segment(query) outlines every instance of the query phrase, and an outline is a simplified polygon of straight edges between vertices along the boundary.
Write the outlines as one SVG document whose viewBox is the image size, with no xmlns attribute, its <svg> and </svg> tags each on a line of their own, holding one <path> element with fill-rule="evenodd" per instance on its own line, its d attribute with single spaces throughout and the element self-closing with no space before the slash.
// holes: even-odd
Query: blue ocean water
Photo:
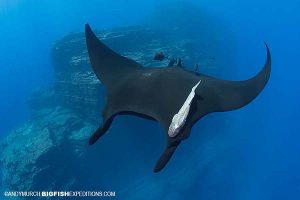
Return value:
<svg viewBox="0 0 300 200">
<path fill-rule="evenodd" d="M 195 167 L 194 171 L 186 171 L 186 178 L 169 185 L 167 181 L 168 172 L 163 172 L 154 178 L 150 175 L 141 183 L 145 189 L 140 191 L 147 197 L 149 192 L 163 194 L 163 199 L 185 199 L 187 194 L 192 199 L 300 199 L 300 157 L 299 134 L 300 130 L 299 119 L 300 80 L 299 76 L 300 30 L 300 0 L 290 0 L 283 2 L 267 0 L 262 2 L 256 0 L 247 2 L 235 0 L 225 1 L 217 0 L 187 1 L 139 1 L 135 0 L 99 1 L 67 0 L 63 1 L 53 0 L 38 1 L 30 0 L 1 0 L 0 5 L 0 64 L 1 68 L 0 79 L 0 137 L 7 135 L 9 131 L 21 124 L 29 118 L 29 109 L 26 102 L 33 90 L 50 85 L 53 80 L 53 72 L 50 54 L 51 48 L 56 40 L 71 32 L 82 32 L 84 24 L 88 22 L 99 29 L 133 25 L 156 24 L 157 20 L 166 21 L 165 26 L 169 23 L 180 23 L 180 18 L 190 14 L 189 12 L 175 13 L 163 13 L 164 7 L 177 7 L 186 4 L 197 5 L 212 17 L 217 19 L 227 27 L 235 38 L 236 46 L 235 58 L 236 72 L 222 74 L 222 78 L 231 79 L 244 79 L 254 75 L 261 67 L 265 57 L 264 40 L 269 44 L 272 55 L 272 72 L 270 81 L 266 88 L 258 98 L 248 106 L 233 112 L 212 115 L 202 120 L 194 128 L 191 137 L 178 150 L 174 164 L 180 164 L 184 165 L 186 154 L 193 153 L 204 157 L 205 150 L 201 152 L 195 152 L 195 148 L 202 144 L 204 148 L 208 148 L 206 143 L 201 142 L 202 136 L 196 132 L 205 130 L 210 132 L 212 136 L 202 137 L 215 137 L 230 144 L 230 148 L 219 158 L 219 162 L 214 161 L 201 171 Z M 187 26 L 199 30 L 195 21 L 190 20 Z M 220 38 L 220 43 L 226 53 L 226 38 Z M 154 17 L 158 12 L 162 13 L 159 19 Z M 151 126 L 140 120 L 138 124 Z M 172 170 L 172 175 L 176 177 L 176 170 Z M 230 62 L 223 65 L 230 66 Z M 151 168 L 144 170 L 150 172 Z M 129 178 L 125 176 L 119 179 Z"/>
</svg>

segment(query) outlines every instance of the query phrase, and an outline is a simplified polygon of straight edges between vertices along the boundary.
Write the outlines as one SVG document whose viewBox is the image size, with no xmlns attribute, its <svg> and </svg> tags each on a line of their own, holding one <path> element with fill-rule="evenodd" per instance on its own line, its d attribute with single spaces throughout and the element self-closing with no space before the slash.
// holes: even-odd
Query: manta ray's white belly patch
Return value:
<svg viewBox="0 0 300 200">
<path fill-rule="evenodd" d="M 171 123 L 169 127 L 168 134 L 170 137 L 174 137 L 177 136 L 181 129 L 184 125 L 186 121 L 186 119 L 189 113 L 190 107 L 195 95 L 195 90 L 201 82 L 201 79 L 192 89 L 184 103 L 177 114 L 174 115 Z"/>
</svg>

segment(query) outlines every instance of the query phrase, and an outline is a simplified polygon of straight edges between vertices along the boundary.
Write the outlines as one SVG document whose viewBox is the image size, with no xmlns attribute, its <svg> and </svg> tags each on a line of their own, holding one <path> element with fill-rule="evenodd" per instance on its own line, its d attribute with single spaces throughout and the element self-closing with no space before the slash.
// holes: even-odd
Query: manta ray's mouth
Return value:
<svg viewBox="0 0 300 200">
<path fill-rule="evenodd" d="M 170 137 L 174 137 L 178 135 L 180 131 L 185 124 L 186 120 L 190 110 L 190 107 L 195 96 L 195 90 L 201 82 L 201 79 L 191 90 L 187 98 L 178 112 L 173 116 L 172 121 L 169 127 L 168 134 Z"/>
</svg>

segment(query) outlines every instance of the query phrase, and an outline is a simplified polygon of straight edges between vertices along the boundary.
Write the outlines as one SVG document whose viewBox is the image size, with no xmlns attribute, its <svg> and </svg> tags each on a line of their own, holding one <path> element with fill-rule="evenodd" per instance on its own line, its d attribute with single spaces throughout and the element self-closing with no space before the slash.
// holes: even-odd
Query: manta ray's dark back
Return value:
<svg viewBox="0 0 300 200">
<path fill-rule="evenodd" d="M 168 162 L 181 141 L 189 137 L 193 125 L 201 118 L 209 113 L 227 111 L 240 108 L 248 104 L 258 96 L 269 80 L 271 69 L 271 57 L 269 49 L 266 44 L 267 50 L 267 60 L 262 70 L 255 76 L 245 81 L 229 81 L 217 79 L 209 76 L 188 71 L 180 67 L 146 68 L 134 61 L 118 54 L 111 50 L 98 39 L 88 24 L 85 28 L 87 47 L 92 67 L 94 72 L 101 82 L 108 88 L 107 93 L 107 101 L 102 113 L 103 120 L 102 124 L 91 137 L 89 143 L 94 144 L 109 128 L 115 116 L 123 114 L 128 115 L 134 115 L 154 120 L 159 122 L 164 130 L 167 141 L 165 150 L 156 164 L 154 170 L 156 172 L 160 171 Z M 186 103 L 187 99 L 192 93 L 192 88 L 199 84 L 190 103 Z M 181 126 L 177 126 L 179 113 L 183 110 L 189 113 L 178 120 Z M 172 135 L 172 128 L 175 123 L 176 135 Z"/>
</svg>

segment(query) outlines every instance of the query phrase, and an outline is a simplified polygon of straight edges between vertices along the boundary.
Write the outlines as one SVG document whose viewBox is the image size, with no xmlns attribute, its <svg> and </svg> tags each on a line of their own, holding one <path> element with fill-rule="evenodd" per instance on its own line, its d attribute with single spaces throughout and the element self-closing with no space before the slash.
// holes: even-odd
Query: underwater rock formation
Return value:
<svg viewBox="0 0 300 200">
<path fill-rule="evenodd" d="M 68 168 L 72 167 L 72 160 L 80 160 L 85 152 L 82 148 L 85 144 L 88 137 L 88 133 L 94 130 L 93 124 L 83 121 L 82 118 L 70 110 L 58 106 L 51 108 L 39 109 L 38 113 L 29 121 L 12 132 L 1 145 L 1 163 L 4 169 L 4 181 L 8 186 L 8 188 L 20 191 L 26 191 L 36 189 L 48 189 L 63 188 L 67 188 L 72 185 L 73 177 L 69 177 L 66 173 Z M 65 162 L 65 158 L 68 158 L 68 162 Z"/>
<path fill-rule="evenodd" d="M 3 181 L 10 190 L 26 191 L 45 190 L 52 190 L 89 189 L 91 188 L 82 188 L 92 182 L 97 186 L 105 185 L 110 186 L 117 177 L 108 179 L 107 177 L 112 176 L 117 171 L 109 170 L 108 164 L 106 171 L 111 171 L 105 175 L 94 175 L 94 171 L 101 167 L 101 160 L 108 158 L 103 146 L 89 147 L 87 143 L 89 137 L 98 126 L 101 108 L 104 100 L 102 95 L 105 91 L 91 70 L 85 44 L 85 36 L 81 33 L 69 35 L 56 42 L 52 50 L 53 64 L 55 75 L 55 80 L 53 86 L 37 91 L 29 100 L 32 115 L 30 120 L 9 134 L 7 138 L 0 145 L 0 162 L 3 169 Z M 171 30 L 158 31 L 143 27 L 127 27 L 118 29 L 99 31 L 98 37 L 109 46 L 123 55 L 131 58 L 146 66 L 168 66 L 168 60 L 160 62 L 152 59 L 156 52 L 163 52 L 168 56 L 181 58 L 186 68 L 193 70 L 195 63 L 200 63 L 200 70 L 215 70 L 208 67 L 215 65 L 216 59 L 211 59 L 214 49 L 206 49 L 200 52 L 201 41 L 193 39 L 179 37 Z M 119 140 L 126 140 L 137 141 L 143 136 L 133 136 L 126 133 L 107 136 L 108 140 L 114 140 L 117 136 Z M 133 162 L 144 162 L 139 153 L 132 155 L 129 148 L 125 153 L 132 158 Z M 98 164 L 93 163 L 95 157 L 101 157 Z M 98 148 L 99 153 L 93 149 L 93 153 L 86 153 L 93 148 Z M 140 146 L 137 142 L 133 148 L 147 148 Z M 120 161 L 128 162 L 125 155 Z M 120 149 L 127 147 L 119 143 Z M 114 167 L 122 167 L 112 163 Z M 139 179 L 136 183 L 144 181 Z M 127 132 L 132 132 L 130 127 Z M 152 137 L 148 137 L 149 143 Z M 96 178 L 91 181 L 91 177 Z M 109 153 L 113 156 L 114 152 Z"/>
</svg>

